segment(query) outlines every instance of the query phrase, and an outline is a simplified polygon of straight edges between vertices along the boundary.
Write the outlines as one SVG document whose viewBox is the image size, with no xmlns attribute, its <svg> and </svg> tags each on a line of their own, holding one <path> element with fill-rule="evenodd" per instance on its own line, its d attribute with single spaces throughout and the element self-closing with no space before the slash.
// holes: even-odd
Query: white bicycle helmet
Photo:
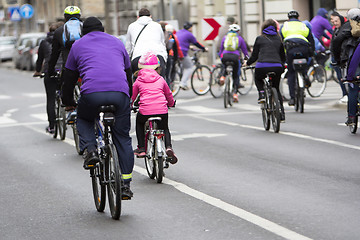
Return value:
<svg viewBox="0 0 360 240">
<path fill-rule="evenodd" d="M 233 31 L 236 32 L 240 31 L 241 28 L 240 27 L 238 24 L 233 24 L 229 26 L 229 31 Z"/>
</svg>

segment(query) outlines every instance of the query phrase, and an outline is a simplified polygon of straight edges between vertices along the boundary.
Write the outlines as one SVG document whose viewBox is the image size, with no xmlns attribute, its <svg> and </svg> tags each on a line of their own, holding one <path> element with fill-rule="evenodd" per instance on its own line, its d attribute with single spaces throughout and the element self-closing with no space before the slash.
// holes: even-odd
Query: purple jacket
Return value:
<svg viewBox="0 0 360 240">
<path fill-rule="evenodd" d="M 328 13 L 324 8 L 320 8 L 317 13 L 317 17 L 316 15 L 310 22 L 312 26 L 312 31 L 317 38 L 320 39 L 323 35 L 329 39 L 329 37 L 324 35 L 324 31 L 325 29 L 329 31 L 332 35 L 333 31 L 332 28 L 327 18 L 326 14 Z"/>
<path fill-rule="evenodd" d="M 348 67 L 347 71 L 347 75 L 346 80 L 350 80 L 348 81 L 354 80 L 354 79 L 356 76 L 356 71 L 359 66 L 360 60 L 360 43 L 356 48 L 354 54 L 353 54 Z"/>
<path fill-rule="evenodd" d="M 219 55 L 222 59 L 222 55 L 226 53 L 232 53 L 240 56 L 240 53 L 239 48 L 243 52 L 244 56 L 249 56 L 247 49 L 246 44 L 244 40 L 241 36 L 238 35 L 239 44 L 238 49 L 238 50 L 234 51 L 230 51 L 224 50 L 224 44 L 226 37 L 226 35 L 225 35 L 222 40 L 219 53 Z"/>
<path fill-rule="evenodd" d="M 193 34 L 189 31 L 185 29 L 180 29 L 176 34 L 177 37 L 180 45 L 180 48 L 183 53 L 184 57 L 187 56 L 188 51 L 190 46 L 190 44 L 192 44 L 200 48 L 201 49 L 205 49 L 205 47 L 197 41 L 197 40 Z"/>
</svg>

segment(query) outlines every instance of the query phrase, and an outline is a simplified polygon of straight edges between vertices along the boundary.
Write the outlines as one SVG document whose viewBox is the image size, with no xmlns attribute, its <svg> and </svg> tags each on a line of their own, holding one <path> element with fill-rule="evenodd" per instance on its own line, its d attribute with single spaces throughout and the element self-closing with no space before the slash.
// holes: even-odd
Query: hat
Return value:
<svg viewBox="0 0 360 240">
<path fill-rule="evenodd" d="M 138 62 L 138 68 L 141 69 L 155 69 L 159 67 L 160 66 L 160 62 L 156 55 L 155 54 L 151 52 L 148 52 L 141 56 Z"/>
<path fill-rule="evenodd" d="M 165 26 L 165 30 L 168 32 L 173 32 L 174 30 L 174 26 L 170 25 L 172 24 L 168 24 L 166 25 Z"/>
<path fill-rule="evenodd" d="M 187 30 L 191 28 L 193 25 L 191 22 L 185 22 L 183 26 L 185 30 L 186 29 Z"/>
<path fill-rule="evenodd" d="M 98 18 L 94 17 L 89 17 L 84 21 L 83 26 L 83 35 L 84 35 L 90 32 L 95 31 L 100 31 L 104 32 L 104 28 L 101 22 Z"/>
</svg>

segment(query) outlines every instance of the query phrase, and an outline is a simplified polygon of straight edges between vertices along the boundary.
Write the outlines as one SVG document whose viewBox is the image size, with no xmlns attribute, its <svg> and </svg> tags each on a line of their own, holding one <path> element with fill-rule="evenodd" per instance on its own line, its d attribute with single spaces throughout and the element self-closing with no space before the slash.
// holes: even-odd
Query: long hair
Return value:
<svg viewBox="0 0 360 240">
<path fill-rule="evenodd" d="M 276 22 L 272 19 L 268 19 L 264 21 L 261 28 L 261 33 L 263 34 L 264 29 L 265 29 L 270 26 L 272 26 L 276 29 L 274 30 L 277 30 L 277 26 Z"/>
</svg>

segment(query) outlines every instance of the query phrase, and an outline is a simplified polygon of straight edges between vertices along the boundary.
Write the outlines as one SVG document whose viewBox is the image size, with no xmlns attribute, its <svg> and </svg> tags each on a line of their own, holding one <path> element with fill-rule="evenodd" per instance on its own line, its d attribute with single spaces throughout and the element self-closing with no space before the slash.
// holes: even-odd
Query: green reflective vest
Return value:
<svg viewBox="0 0 360 240">
<path fill-rule="evenodd" d="M 284 42 L 289 39 L 296 38 L 302 39 L 307 42 L 309 42 L 307 38 L 306 38 L 309 34 L 310 31 L 308 27 L 303 23 L 299 21 L 288 21 L 284 23 L 282 30 L 282 34 L 284 38 Z"/>
</svg>

